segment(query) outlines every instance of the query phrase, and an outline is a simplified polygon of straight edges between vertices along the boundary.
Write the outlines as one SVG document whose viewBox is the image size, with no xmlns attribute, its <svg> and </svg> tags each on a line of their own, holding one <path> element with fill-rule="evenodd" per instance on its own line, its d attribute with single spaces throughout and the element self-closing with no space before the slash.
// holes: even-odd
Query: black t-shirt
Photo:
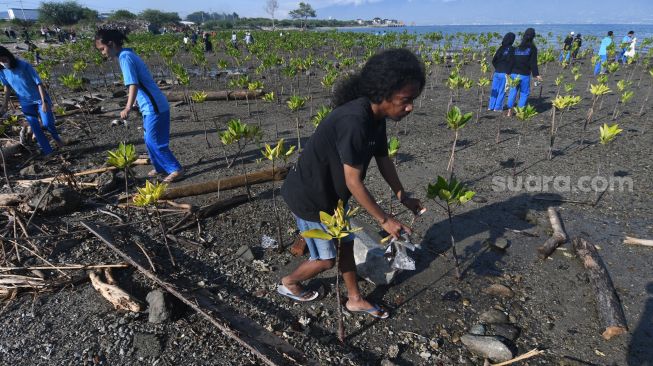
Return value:
<svg viewBox="0 0 653 366">
<path fill-rule="evenodd" d="M 331 213 L 335 210 L 339 198 L 346 202 L 352 196 L 345 182 L 343 164 L 354 166 L 362 166 L 363 180 L 372 157 L 387 156 L 388 151 L 385 119 L 378 121 L 374 120 L 369 99 L 359 98 L 334 109 L 320 124 L 306 145 L 297 163 L 290 171 L 281 189 L 281 194 L 293 213 L 304 220 L 319 222 L 319 211 Z"/>
</svg>

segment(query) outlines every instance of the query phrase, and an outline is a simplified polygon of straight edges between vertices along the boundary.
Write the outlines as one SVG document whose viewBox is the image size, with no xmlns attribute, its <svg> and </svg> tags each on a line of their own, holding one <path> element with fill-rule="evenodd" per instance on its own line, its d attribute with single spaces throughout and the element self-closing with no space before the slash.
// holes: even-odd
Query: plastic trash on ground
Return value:
<svg viewBox="0 0 653 366">
<path fill-rule="evenodd" d="M 264 235 L 261 240 L 261 247 L 264 249 L 271 249 L 279 247 L 277 241 L 273 238 L 266 235 Z"/>
</svg>

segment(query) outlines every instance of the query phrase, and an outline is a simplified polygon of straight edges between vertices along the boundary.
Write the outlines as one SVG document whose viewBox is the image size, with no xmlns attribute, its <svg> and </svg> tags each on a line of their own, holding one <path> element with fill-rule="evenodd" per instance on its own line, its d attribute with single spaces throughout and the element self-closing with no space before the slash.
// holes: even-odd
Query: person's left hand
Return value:
<svg viewBox="0 0 653 366">
<path fill-rule="evenodd" d="M 120 115 L 121 119 L 127 120 L 128 119 L 131 108 L 130 107 L 126 107 L 121 111 Z"/>
</svg>

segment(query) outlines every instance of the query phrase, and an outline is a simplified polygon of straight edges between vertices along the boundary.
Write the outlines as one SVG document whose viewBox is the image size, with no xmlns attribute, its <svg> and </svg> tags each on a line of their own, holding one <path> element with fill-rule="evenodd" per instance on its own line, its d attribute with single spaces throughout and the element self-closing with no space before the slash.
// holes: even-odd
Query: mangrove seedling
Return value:
<svg viewBox="0 0 653 366">
<path fill-rule="evenodd" d="M 606 146 L 605 150 L 605 154 L 602 159 L 597 160 L 597 177 L 601 176 L 600 175 L 601 167 L 603 162 L 609 162 L 609 157 L 608 144 L 616 138 L 623 130 L 619 128 L 619 124 L 614 124 L 610 126 L 604 123 L 604 125 L 600 127 L 599 141 L 602 146 Z M 598 204 L 599 199 L 598 192 L 594 186 L 595 190 L 595 201 L 594 205 Z"/>
<path fill-rule="evenodd" d="M 248 182 L 242 154 L 243 149 L 245 148 L 250 141 L 260 139 L 261 133 L 260 129 L 256 126 L 251 126 L 243 122 L 239 119 L 233 119 L 228 122 L 228 126 L 227 130 L 220 133 L 220 139 L 223 144 L 223 147 L 227 145 L 237 144 L 237 152 L 233 159 L 229 162 L 226 152 L 224 148 L 225 159 L 227 163 L 227 167 L 230 168 L 235 161 L 240 157 L 242 172 L 245 176 L 246 184 L 246 190 L 249 198 L 251 194 Z"/>
<path fill-rule="evenodd" d="M 461 280 L 461 274 L 456 249 L 453 222 L 452 223 L 453 209 L 457 206 L 462 205 L 474 198 L 475 192 L 467 189 L 464 185 L 453 178 L 449 181 L 439 175 L 435 184 L 428 184 L 427 189 L 427 198 L 432 200 L 447 213 L 450 232 L 450 238 L 453 258 L 455 265 L 455 275 L 457 279 Z M 444 202 L 444 205 L 437 201 L 438 199 Z"/>
<path fill-rule="evenodd" d="M 125 196 L 128 197 L 129 195 L 128 182 L 128 178 L 130 171 L 130 167 L 132 163 L 136 161 L 137 155 L 133 144 L 126 144 L 121 142 L 116 150 L 111 150 L 107 152 L 108 156 L 107 160 L 107 164 L 121 170 L 123 170 L 125 182 Z M 127 203 L 126 209 L 129 218 L 129 206 Z"/>
<path fill-rule="evenodd" d="M 399 139 L 395 136 L 392 136 L 388 141 L 388 157 L 394 161 L 395 167 L 398 163 L 398 152 L 401 146 Z M 394 192 L 390 191 L 389 204 L 389 211 L 392 215 L 393 211 L 393 202 Z"/>
<path fill-rule="evenodd" d="M 515 107 L 514 110 L 517 119 L 521 121 L 521 127 L 519 131 L 518 139 L 515 154 L 513 161 L 513 166 L 512 173 L 513 171 L 513 176 L 516 175 L 517 157 L 519 153 L 520 145 L 526 123 L 525 122 L 529 120 L 538 114 L 534 107 L 528 104 L 523 107 Z"/>
<path fill-rule="evenodd" d="M 558 127 L 557 127 L 555 118 L 556 116 L 556 111 L 561 111 L 560 119 L 560 123 L 561 123 L 564 110 L 578 104 L 581 100 L 580 96 L 558 96 L 553 100 L 552 116 L 550 136 L 550 142 L 549 149 L 547 155 L 547 159 L 551 160 L 552 158 L 555 139 Z"/>
<path fill-rule="evenodd" d="M 613 121 L 616 120 L 620 113 L 621 113 L 618 107 L 620 102 L 623 107 L 623 109 L 626 109 L 626 105 L 634 95 L 634 92 L 631 90 L 626 90 L 621 93 L 620 99 L 615 106 L 615 107 L 612 118 Z"/>
<path fill-rule="evenodd" d="M 489 79 L 485 77 L 480 77 L 477 83 L 477 87 L 479 88 L 479 107 L 476 119 L 476 122 L 478 122 L 481 114 L 482 112 L 482 108 L 484 96 L 484 92 L 487 86 L 491 84 Z"/>
<path fill-rule="evenodd" d="M 318 109 L 316 114 L 311 120 L 312 124 L 316 129 L 319 125 L 326 117 L 332 110 L 332 108 L 328 106 L 324 105 Z"/>
<path fill-rule="evenodd" d="M 448 128 L 454 132 L 454 137 L 452 145 L 451 153 L 447 168 L 450 173 L 450 176 L 453 177 L 454 173 L 454 168 L 455 150 L 459 135 L 459 132 L 473 116 L 473 112 L 469 112 L 464 115 L 456 105 L 451 109 L 450 109 L 446 116 Z"/>
<path fill-rule="evenodd" d="M 638 116 L 642 116 L 644 112 L 644 109 L 648 102 L 653 86 L 653 81 L 649 86 L 646 96 L 638 113 Z M 653 79 L 653 69 L 652 69 L 648 71 L 648 73 Z"/>
<path fill-rule="evenodd" d="M 580 143 L 581 147 L 584 143 L 584 135 L 588 125 L 591 121 L 593 116 L 594 110 L 595 105 L 599 98 L 611 92 L 611 90 L 606 84 L 601 83 L 594 85 L 593 83 L 590 87 L 590 92 L 592 95 L 592 103 L 588 111 L 587 117 L 585 121 L 581 135 Z"/>
<path fill-rule="evenodd" d="M 295 151 L 295 146 L 290 146 L 290 148 L 286 148 L 284 141 L 284 139 L 280 139 L 275 147 L 265 144 L 264 148 L 261 152 L 265 158 L 271 161 L 272 169 L 272 175 L 274 178 L 277 161 L 282 160 L 285 164 L 288 159 Z M 271 179 L 273 208 L 277 226 L 277 234 L 278 246 L 280 253 L 283 249 L 283 239 L 279 214 L 277 208 L 275 189 L 275 180 Z"/>
<path fill-rule="evenodd" d="M 326 240 L 335 240 L 337 245 L 336 268 L 336 295 L 338 314 L 338 337 L 341 342 L 344 342 L 345 335 L 340 298 L 340 256 L 341 252 L 340 248 L 341 240 L 345 238 L 353 232 L 360 230 L 360 228 L 352 228 L 350 222 L 350 218 L 356 215 L 358 208 L 346 210 L 345 212 L 343 200 L 339 200 L 333 215 L 320 211 L 320 221 L 327 230 L 313 229 L 299 233 L 305 238 L 312 238 Z"/>
<path fill-rule="evenodd" d="M 300 131 L 299 114 L 299 110 L 304 107 L 306 102 L 306 98 L 296 95 L 292 95 L 287 102 L 287 105 L 291 112 L 295 113 L 296 126 L 297 138 L 297 142 L 298 150 L 301 151 L 301 140 Z"/>
<path fill-rule="evenodd" d="M 195 91 L 190 97 L 193 103 L 198 104 L 202 104 L 206 101 L 208 94 L 203 91 Z M 206 122 L 203 118 L 202 120 L 204 131 L 205 140 L 209 149 L 211 146 L 208 137 L 208 130 Z M 199 116 L 196 110 L 194 108 L 193 111 L 194 121 L 199 121 Z"/>
<path fill-rule="evenodd" d="M 135 206 L 141 207 L 145 210 L 146 216 L 149 221 L 151 226 L 155 227 L 149 215 L 147 207 L 153 207 L 161 234 L 166 248 L 170 258 L 171 264 L 176 268 L 176 263 L 170 249 L 163 222 L 159 211 L 156 204 L 167 188 L 167 184 L 163 183 L 152 183 L 151 181 L 147 180 L 144 188 L 139 187 L 137 188 L 138 192 L 133 198 L 133 202 Z"/>
</svg>

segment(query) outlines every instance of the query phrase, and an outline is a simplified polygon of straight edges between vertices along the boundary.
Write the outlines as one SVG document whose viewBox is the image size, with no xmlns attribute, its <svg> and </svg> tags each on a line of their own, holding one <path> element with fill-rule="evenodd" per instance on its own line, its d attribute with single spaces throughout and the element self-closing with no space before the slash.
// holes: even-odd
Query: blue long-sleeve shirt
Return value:
<svg viewBox="0 0 653 366">
<path fill-rule="evenodd" d="M 613 42 L 612 37 L 608 36 L 606 36 L 601 42 L 601 44 L 599 50 L 599 55 L 607 55 L 607 49 L 612 43 Z"/>
</svg>

